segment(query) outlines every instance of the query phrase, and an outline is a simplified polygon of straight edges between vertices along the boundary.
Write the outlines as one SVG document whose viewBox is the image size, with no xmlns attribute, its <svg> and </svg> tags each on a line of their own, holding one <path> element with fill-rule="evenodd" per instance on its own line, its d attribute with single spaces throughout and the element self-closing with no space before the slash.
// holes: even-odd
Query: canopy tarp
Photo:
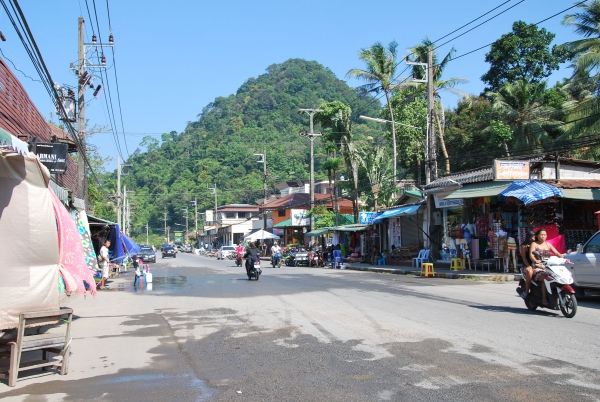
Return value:
<svg viewBox="0 0 600 402">
<path fill-rule="evenodd" d="M 422 205 L 410 205 L 412 206 L 407 206 L 391 209 L 384 212 L 373 220 L 373 224 L 377 224 L 381 223 L 385 219 L 395 217 L 403 215 L 410 215 L 416 213 L 421 206 Z"/>
<path fill-rule="evenodd" d="M 444 199 L 453 199 L 476 198 L 497 196 L 509 186 L 513 182 L 505 181 L 489 181 L 487 182 L 483 182 L 467 185 L 455 191 L 451 194 L 445 197 Z"/>
<path fill-rule="evenodd" d="M 581 200 L 596 201 L 600 201 L 600 189 L 594 188 L 574 188 L 570 189 L 564 188 L 562 190 L 563 194 L 562 198 L 568 199 Z"/>
<path fill-rule="evenodd" d="M 256 232 L 249 235 L 244 238 L 244 241 L 252 241 L 268 239 L 279 239 L 280 237 L 276 235 L 266 231 L 263 229 L 261 229 Z"/>
<path fill-rule="evenodd" d="M 122 240 L 125 247 L 130 255 L 137 255 L 141 250 L 140 246 L 136 243 L 130 238 L 124 234 L 121 234 Z"/>
<path fill-rule="evenodd" d="M 351 224 L 347 225 L 343 225 L 329 228 L 329 231 L 338 232 L 353 232 L 362 231 L 367 229 L 368 225 L 362 224 Z"/>
<path fill-rule="evenodd" d="M 278 223 L 272 226 L 275 228 L 280 228 L 291 227 L 291 224 L 292 220 L 290 217 L 289 219 L 283 220 L 283 221 Z"/>
<path fill-rule="evenodd" d="M 116 263 L 120 264 L 123 260 L 125 256 L 125 252 L 123 246 L 120 228 L 118 224 L 115 224 L 111 229 L 109 234 L 108 239 L 111 243 L 109 249 L 109 258 L 110 262 Z"/>
<path fill-rule="evenodd" d="M 527 204 L 557 196 L 559 197 L 563 196 L 562 190 L 554 186 L 542 182 L 525 180 L 516 180 L 499 194 L 505 197 L 513 197 L 522 201 Z"/>
<path fill-rule="evenodd" d="M 55 310 L 59 308 L 59 262 L 58 235 L 55 215 L 53 209 L 51 195 L 47 187 L 50 177 L 47 169 L 40 164 L 37 158 L 14 153 L 0 154 L 0 242 L 3 252 L 0 267 L 0 330 L 17 327 L 19 322 L 19 314 L 24 311 L 41 310 Z"/>
<path fill-rule="evenodd" d="M 330 228 L 326 227 L 324 228 L 315 229 L 311 231 L 306 233 L 306 236 L 315 237 L 322 235 L 328 232 Z"/>
</svg>

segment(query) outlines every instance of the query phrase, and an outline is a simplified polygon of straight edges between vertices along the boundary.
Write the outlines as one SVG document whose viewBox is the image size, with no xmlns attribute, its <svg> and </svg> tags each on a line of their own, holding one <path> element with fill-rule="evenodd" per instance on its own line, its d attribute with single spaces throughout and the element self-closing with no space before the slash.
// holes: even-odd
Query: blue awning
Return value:
<svg viewBox="0 0 600 402">
<path fill-rule="evenodd" d="M 377 224 L 381 223 L 385 219 L 395 217 L 403 215 L 410 215 L 416 213 L 421 206 L 422 205 L 413 205 L 411 206 L 407 206 L 388 210 L 383 213 L 373 220 L 373 224 Z"/>
<path fill-rule="evenodd" d="M 555 196 L 562 197 L 563 193 L 561 189 L 545 183 L 536 181 L 519 180 L 514 182 L 499 194 L 505 197 L 514 197 L 522 201 L 526 204 L 529 204 L 538 201 L 544 200 Z"/>
</svg>

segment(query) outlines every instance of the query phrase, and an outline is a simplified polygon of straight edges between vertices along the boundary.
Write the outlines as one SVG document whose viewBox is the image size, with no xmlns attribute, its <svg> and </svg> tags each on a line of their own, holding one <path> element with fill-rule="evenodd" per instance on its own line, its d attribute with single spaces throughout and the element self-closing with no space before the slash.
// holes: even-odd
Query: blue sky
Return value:
<svg viewBox="0 0 600 402">
<path fill-rule="evenodd" d="M 181 132 L 215 97 L 232 95 L 247 79 L 264 73 L 267 66 L 293 58 L 316 60 L 344 80 L 348 69 L 364 67 L 357 57 L 358 51 L 380 40 L 384 44 L 397 40 L 402 54 L 426 37 L 435 40 L 451 32 L 507 0 L 423 0 L 416 2 L 386 0 L 370 2 L 350 0 L 260 1 L 145 0 L 108 1 L 111 24 L 108 23 L 107 0 L 88 0 L 94 29 L 106 43 L 110 26 L 115 37 L 115 64 L 111 51 L 106 51 L 110 92 L 123 157 L 137 149 L 144 135 L 160 136 L 171 131 Z M 20 5 L 52 77 L 59 84 L 76 85 L 76 78 L 69 68 L 71 62 L 77 64 L 77 19 L 82 14 L 86 22 L 86 42 L 90 42 L 92 31 L 85 0 L 20 0 Z M 572 5 L 573 1 L 551 0 L 509 0 L 500 8 L 445 39 L 450 39 L 508 8 L 513 8 L 439 49 L 444 55 L 454 45 L 458 56 L 492 42 L 511 30 L 512 22 L 519 20 L 534 24 Z M 4 11 L 0 8 L 0 29 L 8 39 L 0 45 L 5 56 L 24 73 L 13 70 L 42 114 L 47 117 L 54 109 L 49 96 L 41 84 L 26 77 L 22 73 L 37 79 L 36 72 Z M 490 66 L 483 61 L 487 48 L 451 62 L 445 71 L 444 77 L 465 77 L 471 82 L 458 87 L 469 93 L 480 93 L 484 86 L 480 79 Z M 107 108 L 108 92 L 93 100 L 91 89 L 86 94 L 86 115 L 91 125 L 110 126 Z M 99 147 L 100 154 L 114 158 L 106 167 L 112 171 L 116 166 L 116 145 L 112 134 L 95 134 L 90 141 Z M 555 44 L 580 38 L 561 24 L 561 14 L 540 25 L 556 34 Z M 572 72 L 566 65 L 549 79 L 551 84 Z M 453 94 L 445 94 L 445 105 L 453 105 L 458 100 Z M 113 68 L 116 63 L 120 108 Z M 359 82 L 348 80 L 350 86 L 358 86 Z M 94 4 L 98 15 L 98 26 L 95 19 Z"/>
</svg>

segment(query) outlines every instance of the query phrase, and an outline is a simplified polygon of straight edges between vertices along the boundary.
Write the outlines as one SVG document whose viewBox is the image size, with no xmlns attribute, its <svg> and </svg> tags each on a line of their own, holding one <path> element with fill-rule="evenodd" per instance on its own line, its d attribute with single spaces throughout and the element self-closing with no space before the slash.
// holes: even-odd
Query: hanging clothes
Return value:
<svg viewBox="0 0 600 402">
<path fill-rule="evenodd" d="M 92 271 L 87 266 L 85 262 L 85 253 L 79 232 L 69 213 L 55 194 L 50 187 L 48 187 L 51 197 L 56 219 L 58 234 L 60 263 L 61 267 L 67 270 L 73 278 L 77 286 L 73 289 L 72 285 L 73 281 L 65 281 L 66 290 L 68 293 L 73 292 L 77 292 L 86 293 L 84 281 L 88 283 L 91 295 L 96 295 L 96 290 L 95 283 Z"/>
</svg>

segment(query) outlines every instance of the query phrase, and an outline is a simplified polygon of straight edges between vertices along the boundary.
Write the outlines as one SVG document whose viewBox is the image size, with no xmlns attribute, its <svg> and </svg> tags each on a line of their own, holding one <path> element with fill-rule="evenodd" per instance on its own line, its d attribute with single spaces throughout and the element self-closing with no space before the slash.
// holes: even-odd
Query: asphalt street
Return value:
<svg viewBox="0 0 600 402">
<path fill-rule="evenodd" d="M 134 287 L 131 271 L 112 280 L 95 298 L 78 296 L 64 302 L 75 310 L 70 374 L 63 376 L 48 372 L 24 371 L 14 389 L 0 381 L 0 400 L 14 402 L 94 400 L 103 401 L 370 401 L 560 400 L 595 401 L 600 400 L 600 296 L 581 298 L 576 317 L 565 319 L 559 311 L 528 311 L 515 291 L 516 282 L 490 282 L 443 279 L 317 268 L 264 266 L 260 281 L 248 281 L 243 268 L 236 267 L 233 261 L 179 253 L 175 259 L 160 259 L 150 265 L 154 278 L 152 285 Z"/>
</svg>

